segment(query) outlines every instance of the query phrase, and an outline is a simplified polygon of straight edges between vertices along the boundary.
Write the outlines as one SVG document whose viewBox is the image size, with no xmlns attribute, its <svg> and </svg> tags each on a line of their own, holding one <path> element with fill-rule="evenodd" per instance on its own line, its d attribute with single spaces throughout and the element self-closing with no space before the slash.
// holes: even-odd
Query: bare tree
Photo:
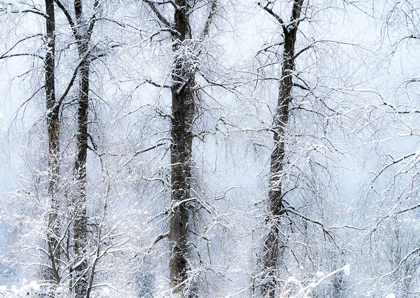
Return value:
<svg viewBox="0 0 420 298">
<path fill-rule="evenodd" d="M 275 147 L 271 155 L 269 190 L 269 196 L 268 200 L 270 214 L 268 221 L 270 231 L 264 242 L 264 250 L 262 258 L 264 265 L 264 274 L 262 288 L 262 295 L 271 297 L 275 297 L 276 289 L 278 283 L 276 273 L 277 269 L 277 265 L 281 257 L 281 251 L 287 240 L 282 237 L 280 229 L 283 216 L 286 210 L 283 198 L 285 194 L 282 185 L 282 181 L 284 165 L 286 161 L 285 142 L 285 129 L 289 124 L 289 120 L 290 112 L 289 107 L 293 99 L 292 90 L 294 86 L 293 78 L 295 69 L 295 54 L 296 38 L 301 18 L 303 4 L 304 0 L 294 0 L 290 20 L 285 22 L 268 6 L 272 3 L 268 2 L 262 7 L 266 12 L 275 18 L 281 27 L 284 37 L 282 69 L 280 79 L 279 93 L 275 113 L 273 117 L 273 139 Z"/>
<path fill-rule="evenodd" d="M 45 0 L 45 12 L 35 5 L 30 5 L 25 3 L 21 4 L 14 1 L 3 2 L 3 9 L 9 14 L 16 14 L 18 13 L 41 16 L 45 22 L 45 34 L 36 33 L 32 36 L 23 38 L 19 40 L 5 53 L 0 57 L 3 59 L 17 57 L 29 56 L 41 58 L 43 62 L 43 86 L 36 91 L 26 102 L 35 97 L 39 90 L 45 89 L 45 99 L 46 113 L 45 117 L 47 126 L 48 146 L 48 174 L 47 191 L 49 196 L 46 233 L 46 244 L 47 248 L 45 252 L 48 258 L 48 262 L 42 270 L 44 271 L 44 277 L 47 282 L 57 285 L 61 281 L 60 266 L 60 256 L 61 252 L 60 243 L 60 220 L 59 215 L 61 202 L 59 189 L 60 173 L 60 128 L 61 124 L 60 115 L 60 110 L 62 99 L 57 100 L 56 95 L 56 84 L 55 80 L 56 62 L 56 26 L 54 2 L 51 0 Z M 42 37 L 45 51 L 39 54 L 23 53 L 12 53 L 15 48 L 20 44 L 27 42 L 36 37 Z M 55 285 L 51 291 L 51 296 L 54 291 Z M 25 9 L 21 9 L 21 5 L 25 5 Z"/>
<path fill-rule="evenodd" d="M 88 17 L 84 11 L 86 4 L 83 0 L 75 0 L 73 3 L 74 14 L 59 0 L 55 1 L 66 17 L 71 28 L 73 37 L 77 46 L 79 63 L 73 76 L 74 80 L 78 75 L 78 91 L 77 100 L 78 104 L 77 121 L 77 132 L 76 159 L 74 167 L 75 191 L 74 191 L 71 205 L 74 210 L 75 217 L 73 225 L 73 247 L 75 258 L 72 262 L 72 270 L 74 274 L 74 288 L 76 297 L 85 297 L 88 290 L 88 281 L 87 277 L 88 265 L 87 255 L 88 229 L 87 223 L 86 172 L 88 141 L 89 136 L 88 129 L 89 102 L 90 82 L 90 69 L 91 63 L 94 57 L 91 52 L 93 48 L 91 44 L 91 40 L 96 21 L 97 21 L 96 15 L 100 5 L 100 0 L 95 0 L 93 6 L 93 14 Z"/>
<path fill-rule="evenodd" d="M 59 114 L 61 105 L 56 99 L 55 74 L 55 57 L 56 53 L 55 44 L 56 27 L 55 20 L 55 9 L 53 0 L 45 0 L 46 14 L 46 31 L 47 51 L 44 59 L 45 69 L 45 83 L 46 101 L 47 115 L 48 147 L 49 180 L 48 191 L 50 198 L 50 209 L 48 221 L 48 251 L 51 265 L 47 274 L 47 279 L 54 280 L 55 284 L 59 284 L 61 279 L 59 270 L 61 249 L 60 248 L 60 223 L 59 214 L 61 202 L 59 196 L 58 186 L 60 179 L 60 125 L 61 123 Z"/>
<path fill-rule="evenodd" d="M 193 295 L 190 288 L 188 277 L 190 266 L 190 256 L 188 244 L 189 232 L 190 212 L 194 212 L 191 193 L 192 173 L 193 160 L 192 156 L 193 126 L 197 101 L 197 95 L 195 77 L 197 70 L 198 55 L 200 54 L 197 43 L 193 36 L 199 40 L 207 37 L 217 8 L 217 0 L 207 1 L 203 4 L 209 7 L 209 12 L 202 33 L 191 32 L 194 26 L 191 22 L 191 16 L 202 4 L 185 0 L 171 1 L 165 5 L 173 8 L 173 20 L 169 21 L 158 8 L 163 3 L 147 0 L 142 0 L 148 6 L 164 29 L 161 31 L 169 31 L 171 35 L 173 58 L 171 77 L 172 83 L 170 87 L 172 99 L 171 132 L 172 143 L 171 148 L 171 198 L 172 202 L 170 224 L 169 239 L 171 243 L 170 272 L 170 280 L 174 293 L 183 293 L 187 295 Z"/>
</svg>

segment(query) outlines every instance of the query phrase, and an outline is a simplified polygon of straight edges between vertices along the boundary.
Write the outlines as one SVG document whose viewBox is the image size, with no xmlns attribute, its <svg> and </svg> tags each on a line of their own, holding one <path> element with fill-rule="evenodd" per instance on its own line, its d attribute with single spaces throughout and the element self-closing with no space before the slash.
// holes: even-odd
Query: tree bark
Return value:
<svg viewBox="0 0 420 298">
<path fill-rule="evenodd" d="M 172 48 L 174 59 L 172 63 L 172 75 L 171 96 L 172 102 L 171 135 L 172 141 L 171 148 L 171 210 L 169 238 L 171 247 L 171 253 L 169 266 L 171 287 L 174 293 L 181 293 L 185 296 L 194 296 L 188 280 L 190 268 L 190 252 L 188 247 L 190 214 L 194 212 L 191 201 L 192 161 L 193 126 L 196 102 L 195 79 L 196 68 L 194 59 L 191 26 L 189 17 L 197 3 L 186 0 L 178 0 L 159 3 L 163 4 L 169 4 L 175 9 L 173 22 L 168 21 L 161 13 L 157 6 L 158 2 L 143 0 L 144 3 L 148 5 L 158 21 L 171 32 Z M 210 11 L 201 34 L 203 39 L 207 37 L 216 12 L 217 0 L 208 1 L 210 5 Z"/>
<path fill-rule="evenodd" d="M 264 241 L 263 255 L 262 259 L 263 263 L 263 270 L 262 293 L 264 297 L 275 297 L 278 286 L 277 268 L 281 258 L 281 251 L 287 246 L 287 240 L 283 238 L 280 229 L 282 222 L 282 217 L 286 211 L 284 206 L 282 180 L 284 172 L 284 165 L 286 161 L 285 142 L 285 130 L 289 123 L 290 111 L 289 106 L 293 99 L 292 91 L 293 87 L 293 73 L 295 69 L 295 44 L 302 7 L 304 0 L 294 0 L 293 5 L 292 15 L 288 24 L 283 23 L 283 21 L 269 9 L 265 8 L 270 14 L 274 15 L 279 22 L 283 30 L 284 37 L 283 60 L 278 99 L 276 110 L 273 119 L 274 126 L 273 131 L 274 149 L 271 156 L 268 202 L 269 208 L 269 217 L 267 221 L 269 226 L 269 232 Z"/>
<path fill-rule="evenodd" d="M 78 102 L 78 121 L 77 144 L 77 158 L 75 164 L 75 174 L 76 192 L 73 199 L 73 205 L 75 212 L 75 217 L 73 229 L 75 263 L 73 270 L 75 277 L 74 288 L 75 286 L 75 297 L 86 297 L 88 284 L 87 277 L 87 258 L 86 254 L 87 238 L 87 216 L 86 205 L 87 201 L 86 196 L 86 170 L 88 141 L 88 128 L 89 92 L 89 62 L 87 62 L 80 68 L 80 76 Z"/>
<path fill-rule="evenodd" d="M 172 187 L 171 191 L 172 211 L 170 222 L 170 232 L 169 237 L 171 244 L 170 275 L 170 280 L 174 293 L 186 293 L 188 289 L 187 283 L 189 267 L 188 228 L 189 219 L 189 206 L 190 202 L 192 159 L 192 144 L 193 138 L 192 129 L 195 106 L 194 92 L 192 88 L 194 85 L 194 73 L 188 69 L 189 62 L 187 57 L 183 56 L 181 49 L 186 46 L 186 42 L 190 37 L 190 26 L 189 22 L 187 1 L 183 0 L 175 0 L 178 7 L 175 11 L 174 22 L 174 27 L 175 33 L 172 33 L 174 58 L 173 64 L 172 75 L 173 84 L 171 88 L 172 100 L 172 116 L 171 135 L 172 139 L 171 154 L 171 183 Z"/>
<path fill-rule="evenodd" d="M 88 142 L 88 126 L 89 104 L 90 76 L 90 66 L 91 60 L 89 56 L 89 49 L 90 39 L 93 28 L 93 24 L 85 19 L 83 13 L 83 4 L 82 0 L 74 0 L 74 8 L 76 19 L 75 37 L 78 48 L 78 52 L 79 58 L 82 62 L 79 72 L 78 107 L 77 122 L 78 120 L 77 133 L 77 155 L 74 169 L 75 173 L 75 177 L 76 191 L 73 198 L 73 205 L 75 212 L 75 218 L 73 226 L 74 250 L 75 259 L 73 268 L 75 297 L 80 298 L 85 298 L 88 291 L 88 275 L 87 246 L 88 240 L 87 211 L 86 207 L 87 201 L 86 193 L 87 177 L 86 173 Z M 97 6 L 98 1 L 95 1 L 95 9 Z"/>
<path fill-rule="evenodd" d="M 74 296 L 78 298 L 84 298 L 89 296 L 88 267 L 87 251 L 88 239 L 87 206 L 87 197 L 86 193 L 87 179 L 87 172 L 86 174 L 88 142 L 89 135 L 88 131 L 90 78 L 90 70 L 91 62 L 99 56 L 92 55 L 90 47 L 91 39 L 95 25 L 97 20 L 96 15 L 101 2 L 98 0 L 94 0 L 93 5 L 93 15 L 86 17 L 83 10 L 85 1 L 81 0 L 74 0 L 73 4 L 74 14 L 59 0 L 53 0 L 64 14 L 71 28 L 72 32 L 78 52 L 79 63 L 77 70 L 78 84 L 78 91 L 77 102 L 78 106 L 77 117 L 76 158 L 74 166 L 74 191 L 71 202 L 74 213 L 73 232 L 73 247 L 74 259 L 70 268 L 70 273 L 72 277 L 71 285 L 74 289 Z"/>
<path fill-rule="evenodd" d="M 47 113 L 48 151 L 48 166 L 49 170 L 48 193 L 50 200 L 50 208 L 48 216 L 47 245 L 50 265 L 46 272 L 45 277 L 47 281 L 57 284 L 60 282 L 59 266 L 60 252 L 59 242 L 60 234 L 60 223 L 58 219 L 59 216 L 60 202 L 58 195 L 58 190 L 60 171 L 59 161 L 60 145 L 60 119 L 59 114 L 60 108 L 60 104 L 56 102 L 55 81 L 55 9 L 53 0 L 45 0 L 47 18 L 46 19 L 46 29 L 47 49 L 44 62 L 45 74 L 46 105 Z"/>
</svg>

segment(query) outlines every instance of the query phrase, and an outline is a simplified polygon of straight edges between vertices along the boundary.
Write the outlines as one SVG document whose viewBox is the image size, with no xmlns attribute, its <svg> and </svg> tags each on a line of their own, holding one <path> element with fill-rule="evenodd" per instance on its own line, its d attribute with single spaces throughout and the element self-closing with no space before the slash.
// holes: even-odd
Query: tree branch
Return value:
<svg viewBox="0 0 420 298">
<path fill-rule="evenodd" d="M 17 45 L 29 39 L 41 36 L 42 38 L 43 34 L 34 34 L 36 35 L 29 36 L 19 40 L 20 41 L 18 41 L 1 56 L 2 57 L 6 55 L 12 51 Z"/>
<path fill-rule="evenodd" d="M 210 11 L 204 27 L 203 34 L 203 38 L 207 38 L 209 35 L 210 27 L 213 21 L 217 8 L 218 0 L 212 0 L 211 5 Z"/>
<path fill-rule="evenodd" d="M 171 27 L 170 23 L 159 11 L 156 7 L 155 4 L 156 3 L 149 0 L 143 0 L 143 2 L 144 2 L 150 7 L 152 11 L 161 22 L 167 27 Z"/>
<path fill-rule="evenodd" d="M 284 26 L 284 22 L 281 18 L 280 16 L 275 13 L 270 9 L 268 7 L 269 2 L 267 2 L 267 3 L 263 8 L 262 6 L 259 2 L 258 5 L 261 7 L 276 19 L 283 28 Z"/>
<path fill-rule="evenodd" d="M 66 17 L 71 28 L 74 37 L 75 36 L 77 35 L 77 29 L 74 21 L 69 12 L 61 2 L 61 0 L 54 0 L 57 5 L 62 11 Z"/>
<path fill-rule="evenodd" d="M 94 27 L 97 20 L 96 14 L 100 4 L 99 1 L 100 0 L 95 0 L 94 5 L 94 13 L 91 18 L 89 24 L 88 29 L 86 34 L 86 38 L 89 42 L 92 36 Z"/>
<path fill-rule="evenodd" d="M 43 60 L 45 58 L 41 56 L 36 54 L 22 53 L 18 54 L 4 55 L 0 56 L 0 60 L 8 58 L 19 57 L 26 56 L 35 57 L 39 58 Z"/>
<path fill-rule="evenodd" d="M 412 255 L 420 251 L 420 247 L 417 248 L 413 250 L 404 257 L 399 263 L 395 269 L 390 272 L 387 273 L 383 275 L 379 278 L 379 280 L 380 282 L 383 278 L 388 276 L 391 275 L 396 272 L 407 259 Z"/>
</svg>

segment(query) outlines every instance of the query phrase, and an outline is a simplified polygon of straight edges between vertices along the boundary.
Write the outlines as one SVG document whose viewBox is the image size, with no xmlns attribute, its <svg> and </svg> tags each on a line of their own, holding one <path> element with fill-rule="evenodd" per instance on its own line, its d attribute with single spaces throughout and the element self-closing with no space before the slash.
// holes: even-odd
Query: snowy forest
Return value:
<svg viewBox="0 0 420 298">
<path fill-rule="evenodd" d="M 420 297 L 420 0 L 107 0 L 0 0 L 0 297 L 258 297 L 283 298 Z"/>
</svg>

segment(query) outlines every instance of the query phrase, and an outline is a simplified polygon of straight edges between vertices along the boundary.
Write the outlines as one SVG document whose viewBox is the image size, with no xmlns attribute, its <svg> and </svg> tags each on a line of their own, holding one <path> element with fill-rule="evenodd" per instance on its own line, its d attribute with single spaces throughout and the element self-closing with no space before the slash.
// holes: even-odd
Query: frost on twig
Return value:
<svg viewBox="0 0 420 298">
<path fill-rule="evenodd" d="M 309 285 L 305 286 L 298 280 L 293 276 L 288 279 L 280 295 L 281 298 L 287 298 L 285 297 L 296 298 L 310 298 L 309 294 L 315 289 L 325 282 L 327 280 L 338 273 L 342 272 L 346 275 L 350 275 L 350 265 L 347 264 L 343 267 L 332 272 L 324 276 L 322 273 L 317 273 L 317 277 L 322 277 L 318 281 L 310 283 Z M 290 296 L 292 291 L 292 290 L 297 291 L 297 294 Z"/>
</svg>

